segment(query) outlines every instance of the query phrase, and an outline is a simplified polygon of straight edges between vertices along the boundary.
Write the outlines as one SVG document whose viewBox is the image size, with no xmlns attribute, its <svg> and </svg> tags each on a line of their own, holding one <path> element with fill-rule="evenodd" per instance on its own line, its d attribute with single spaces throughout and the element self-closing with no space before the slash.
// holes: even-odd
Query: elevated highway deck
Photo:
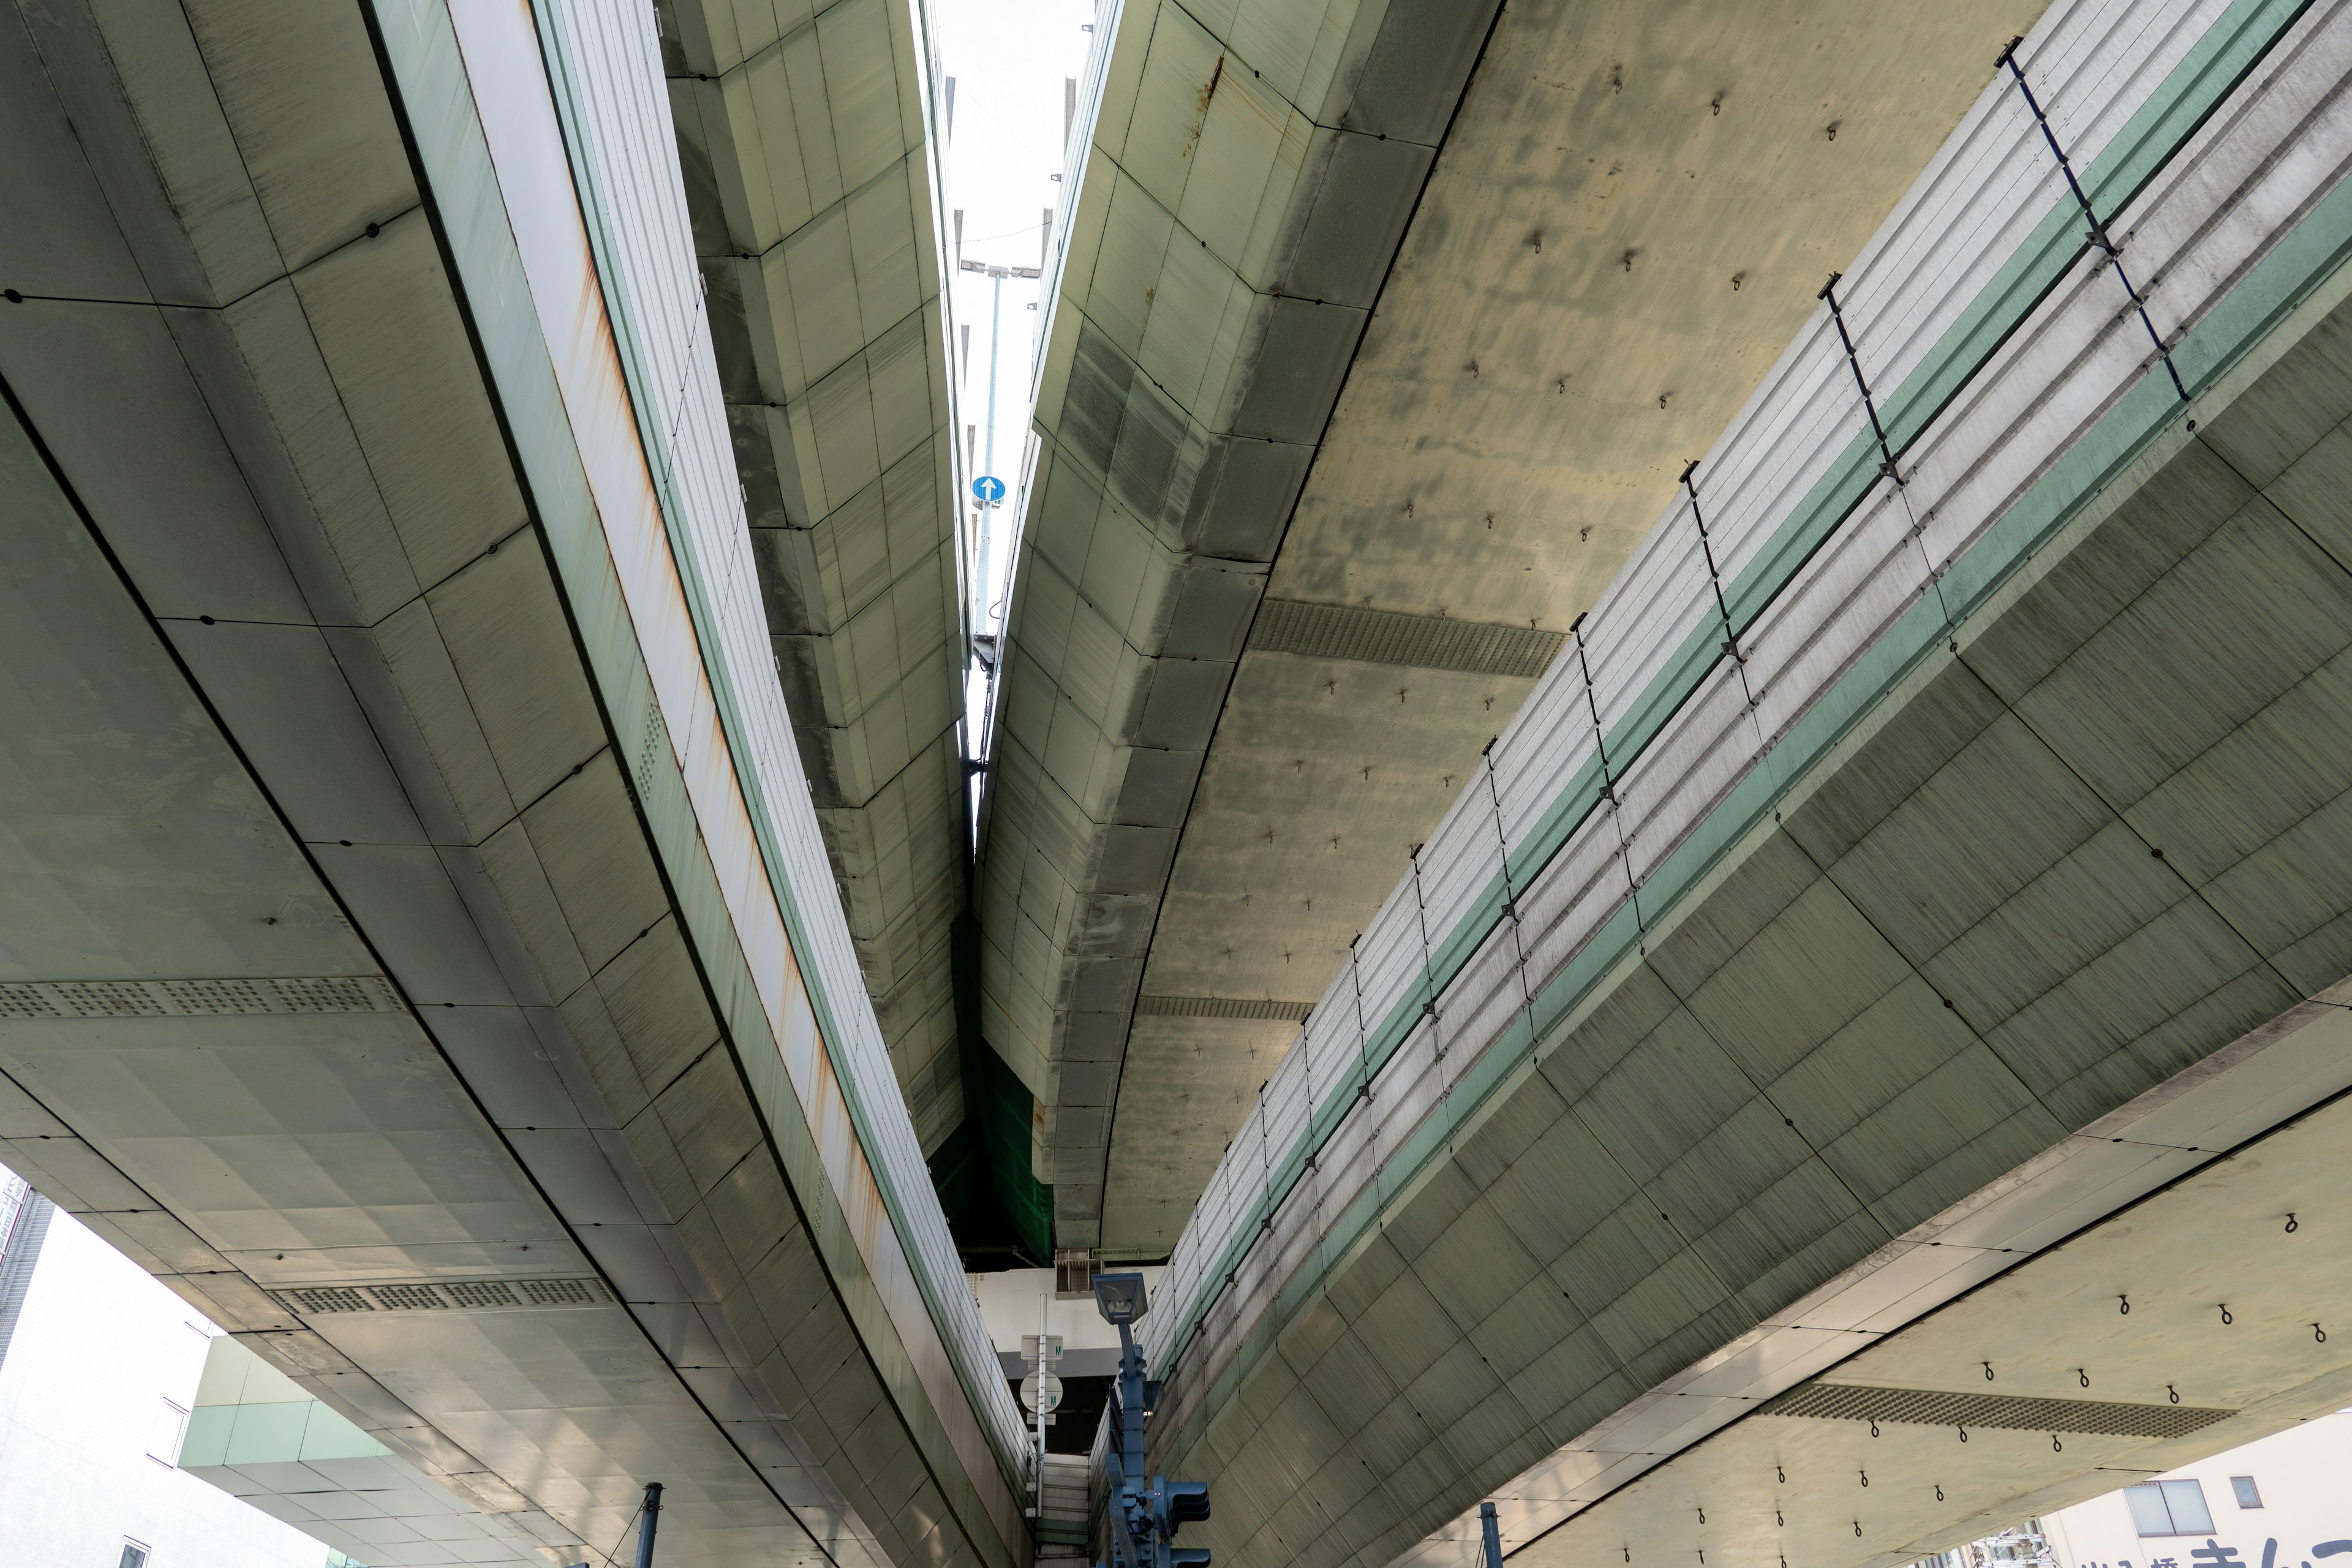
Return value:
<svg viewBox="0 0 2352 1568">
<path fill-rule="evenodd" d="M 1697 466 L 1412 858 L 1243 1120 L 1178 1245 L 1146 1335 L 1169 1380 L 1154 1429 L 1155 1463 L 1211 1484 L 1220 1506 L 1202 1531 L 1225 1563 L 1473 1563 L 1478 1500 L 1498 1500 L 1507 1550 L 1535 1563 L 1899 1563 L 2340 1403 L 2347 1369 L 2323 1310 L 2345 1258 L 2333 1244 L 2299 1253 L 2345 1119 L 2347 918 L 2338 668 L 2352 635 L 2339 465 L 2352 212 L 2342 99 L 2352 27 L 2337 6 L 2054 7 L 2015 53 L 2035 103 L 1988 54 L 1969 113 Z M 2094 247 L 2037 105 L 2121 256 Z"/>
<path fill-rule="evenodd" d="M 844 914 L 827 837 L 781 689 L 697 268 L 652 10 L 643 5 L 397 4 L 8 7 L 0 16 L 0 109 L 8 127 L 0 241 L 0 516 L 5 516 L 6 941 L 0 964 L 0 1156 L 391 1452 L 535 1537 L 550 1563 L 602 1553 L 629 1525 L 644 1481 L 665 1481 L 664 1563 L 1015 1565 L 1028 1557 L 1020 1425 L 958 1266 Z M 896 147 L 922 146 L 927 78 L 912 36 L 871 38 Z M 917 345 L 917 391 L 944 374 Z"/>
</svg>

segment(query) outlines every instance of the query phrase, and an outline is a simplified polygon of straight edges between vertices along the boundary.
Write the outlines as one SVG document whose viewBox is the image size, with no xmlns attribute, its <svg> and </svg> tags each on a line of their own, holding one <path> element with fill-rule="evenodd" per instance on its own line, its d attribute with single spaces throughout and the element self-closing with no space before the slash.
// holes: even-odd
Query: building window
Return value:
<svg viewBox="0 0 2352 1568">
<path fill-rule="evenodd" d="M 126 1539 L 123 1544 L 118 1568 L 143 1568 L 148 1560 L 149 1549 L 146 1545 Z"/>
<path fill-rule="evenodd" d="M 188 1413 L 186 1409 L 163 1399 L 147 1456 L 166 1467 L 175 1467 Z"/>
<path fill-rule="evenodd" d="M 2215 1529 L 2199 1482 L 2191 1479 L 2135 1484 L 2125 1489 L 2125 1496 L 2137 1532 L 2141 1537 L 2208 1534 Z"/>
<path fill-rule="evenodd" d="M 2237 1504 L 2242 1510 L 2263 1509 L 2263 1505 L 2254 1479 L 2249 1476 L 2236 1476 L 2230 1479 Z"/>
</svg>

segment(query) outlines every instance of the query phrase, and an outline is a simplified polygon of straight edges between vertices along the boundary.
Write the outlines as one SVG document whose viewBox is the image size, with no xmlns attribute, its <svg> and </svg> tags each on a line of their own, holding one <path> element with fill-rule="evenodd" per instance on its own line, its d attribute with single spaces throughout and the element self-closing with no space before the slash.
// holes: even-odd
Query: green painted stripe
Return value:
<svg viewBox="0 0 2352 1568">
<path fill-rule="evenodd" d="M 2144 190 L 2304 13 L 2312 0 L 2234 0 L 2079 178 L 2095 210 L 2111 216 Z M 2071 194 L 2057 201 L 1920 364 L 1883 401 L 1882 416 L 1898 455 L 1908 450 L 2084 256 L 2089 243 Z M 1875 489 L 1881 476 L 1875 438 L 1862 428 L 1724 595 L 1736 632 L 1744 636 Z M 1702 616 L 1606 740 L 1612 773 L 1622 777 L 1726 659 L 1717 622 Z M 1504 919 L 1502 879 L 1498 873 L 1366 1040 L 1363 1054 L 1374 1077 L 1402 1046 L 1432 990 L 1442 994 Z M 1524 889 L 1557 857 L 1599 805 L 1602 773 L 1598 757 L 1587 761 L 1507 860 L 1513 887 Z M 1287 1158 L 1202 1279 L 1209 1288 L 1188 1306 L 1169 1345 L 1185 1346 L 1244 1255 L 1307 1167 L 1304 1151 Z M 1334 1089 L 1308 1121 L 1318 1151 L 1357 1099 L 1353 1082 Z M 1666 881 L 1663 865 L 1642 890 L 1654 913 L 1687 887 L 1689 878 Z M 1749 799 L 1757 777 L 1780 775 L 1768 757 L 1717 810 Z M 2178 349 L 2174 357 L 2185 379 L 2191 373 Z"/>
</svg>

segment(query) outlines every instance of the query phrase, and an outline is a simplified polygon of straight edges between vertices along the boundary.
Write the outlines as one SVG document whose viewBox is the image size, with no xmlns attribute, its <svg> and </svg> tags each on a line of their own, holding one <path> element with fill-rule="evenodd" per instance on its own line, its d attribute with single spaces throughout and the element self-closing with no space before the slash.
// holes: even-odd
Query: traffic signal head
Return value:
<svg viewBox="0 0 2352 1568">
<path fill-rule="evenodd" d="M 1212 1516 L 1208 1485 L 1202 1482 L 1161 1481 L 1156 1484 L 1155 1508 L 1161 1528 L 1171 1533 L 1182 1524 L 1205 1521 Z"/>
</svg>

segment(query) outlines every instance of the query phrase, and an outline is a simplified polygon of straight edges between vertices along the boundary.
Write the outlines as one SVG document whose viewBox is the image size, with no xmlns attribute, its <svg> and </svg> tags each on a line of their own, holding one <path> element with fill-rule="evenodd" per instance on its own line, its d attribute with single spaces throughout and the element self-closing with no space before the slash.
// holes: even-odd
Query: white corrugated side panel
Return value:
<svg viewBox="0 0 2352 1568">
<path fill-rule="evenodd" d="M 1776 400 L 1753 406 L 1727 440 L 1718 444 L 1695 477 L 1717 567 L 1727 594 L 1846 447 L 1866 426 L 1866 416 L 1827 310 L 1817 310 L 1768 381 Z"/>
<path fill-rule="evenodd" d="M 1738 664 L 1724 658 L 1711 669 L 1667 730 L 1638 757 L 1626 774 L 1620 798 L 1633 879 L 1643 884 L 1744 775 L 1762 753 L 1759 728 L 1748 710 L 1748 674 Z"/>
<path fill-rule="evenodd" d="M 1685 499 L 1679 491 L 1583 625 L 1583 638 L 1604 739 L 1615 739 L 1623 722 L 1696 626 L 1717 617 L 1713 591 Z M 1628 760 L 1612 752 L 1608 759 L 1612 774 L 1622 772 Z"/>
<path fill-rule="evenodd" d="M 1593 742 L 1580 675 L 1573 667 L 1574 647 L 1567 647 L 1496 742 L 1493 752 L 1507 837 L 1515 854 L 1593 754 Z"/>
<path fill-rule="evenodd" d="M 1431 948 L 1441 945 L 1500 870 L 1495 815 L 1482 761 L 1470 771 L 1469 782 L 1442 819 L 1419 856 L 1422 921 Z"/>
<path fill-rule="evenodd" d="M 1990 80 L 1960 128 L 1858 258 L 1840 289 L 1864 368 L 1875 393 L 1888 393 L 1918 364 L 2052 204 L 2073 199 L 2011 77 L 2004 70 Z M 2078 175 L 2087 168 L 2225 8 L 2229 0 L 2101 0 L 2073 7 L 2018 54 L 2019 61 Z M 2012 234 L 2002 219 L 2023 220 Z"/>
</svg>

